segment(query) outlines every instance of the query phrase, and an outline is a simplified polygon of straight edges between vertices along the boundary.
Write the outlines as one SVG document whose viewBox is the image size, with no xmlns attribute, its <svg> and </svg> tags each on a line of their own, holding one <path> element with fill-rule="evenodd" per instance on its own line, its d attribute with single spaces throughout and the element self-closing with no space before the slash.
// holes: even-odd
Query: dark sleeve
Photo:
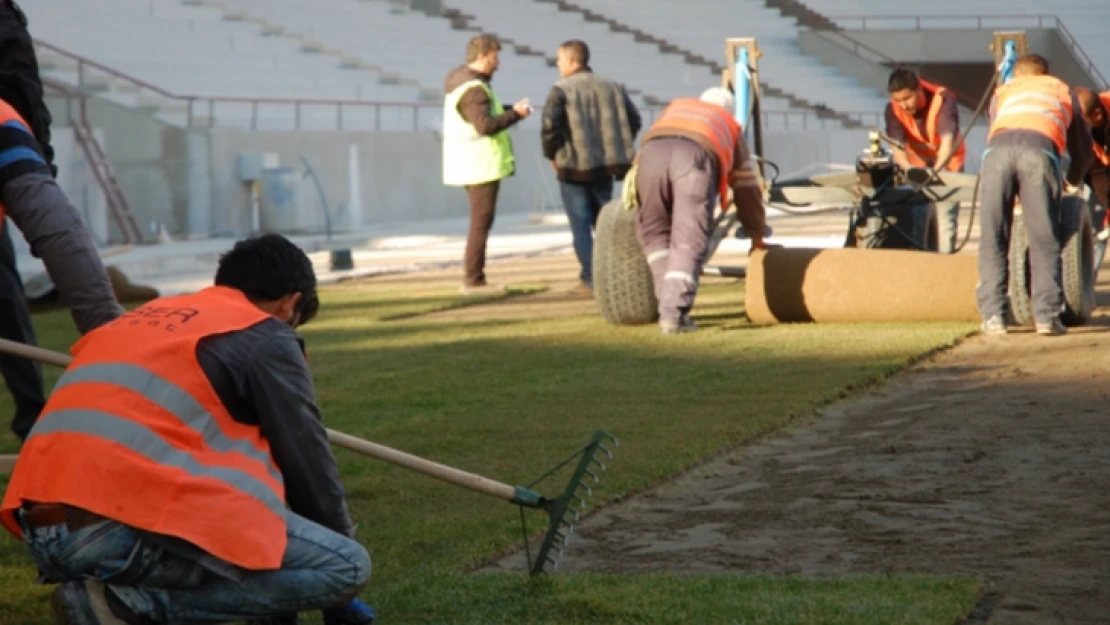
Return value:
<svg viewBox="0 0 1110 625">
<path fill-rule="evenodd" d="M 955 137 L 959 130 L 959 112 L 958 103 L 955 97 L 951 95 L 948 95 L 942 99 L 942 103 L 937 122 L 937 135 L 941 138 L 949 136 Z"/>
<path fill-rule="evenodd" d="M 892 106 L 889 102 L 886 106 L 884 113 L 886 133 L 892 139 L 900 143 L 905 143 L 906 139 L 905 129 L 894 113 Z"/>
<path fill-rule="evenodd" d="M 621 89 L 633 139 L 637 136 L 642 127 L 642 119 L 637 108 L 629 96 L 624 88 Z"/>
<path fill-rule="evenodd" d="M 320 412 L 316 404 L 314 388 L 308 364 L 292 330 L 273 335 L 257 350 L 245 375 L 246 394 L 251 398 L 258 423 L 271 448 L 272 455 L 283 475 L 287 502 L 294 513 L 346 536 L 353 537 L 353 529 L 337 464 L 329 444 Z"/>
<path fill-rule="evenodd" d="M 27 27 L 26 19 L 21 10 L 13 4 L 0 1 L 0 75 L 4 76 L 0 83 L 0 98 L 9 103 L 27 122 L 39 143 L 46 161 L 50 166 L 52 175 L 56 175 L 50 128 L 52 118 L 44 100 L 44 93 L 34 48 Z"/>
<path fill-rule="evenodd" d="M 542 122 L 541 137 L 542 150 L 544 157 L 548 160 L 554 160 L 557 153 L 563 146 L 569 137 L 565 92 L 557 86 L 552 88 L 544 105 Z"/>
<path fill-rule="evenodd" d="M 39 161 L 37 169 L 28 171 L 34 159 L 27 158 L 12 162 L 0 169 L 1 196 L 8 215 L 23 234 L 34 255 L 42 259 L 47 272 L 57 289 L 61 303 L 68 308 L 79 331 L 84 334 L 119 317 L 124 312 L 116 299 L 109 279 L 90 234 L 78 212 Z M 7 178 L 10 172 L 16 177 Z M 0 151 L 1 155 L 12 152 Z"/>
<path fill-rule="evenodd" d="M 505 109 L 500 115 L 490 115 L 491 102 L 485 89 L 480 86 L 474 86 L 466 91 L 460 99 L 458 106 L 459 111 L 464 120 L 473 125 L 479 134 L 485 136 L 491 136 L 507 129 L 522 119 L 512 108 Z"/>
<path fill-rule="evenodd" d="M 1093 140 L 1090 129 L 1080 113 L 1080 109 L 1076 96 L 1072 93 L 1072 109 L 1075 113 L 1067 130 L 1067 145 L 1071 159 L 1067 175 L 1067 182 L 1075 187 L 1081 184 L 1094 158 L 1093 149 Z"/>
</svg>

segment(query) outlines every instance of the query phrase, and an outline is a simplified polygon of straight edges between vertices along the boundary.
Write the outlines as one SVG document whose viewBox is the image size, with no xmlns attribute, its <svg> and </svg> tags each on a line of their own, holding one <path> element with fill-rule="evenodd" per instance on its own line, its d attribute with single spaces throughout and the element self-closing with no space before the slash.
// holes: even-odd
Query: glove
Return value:
<svg viewBox="0 0 1110 625">
<path fill-rule="evenodd" d="M 622 187 L 622 204 L 625 210 L 634 210 L 640 206 L 640 202 L 636 187 L 636 181 L 638 173 L 638 163 L 634 162 L 625 176 Z"/>
<path fill-rule="evenodd" d="M 323 613 L 325 625 L 372 625 L 376 617 L 376 614 L 373 608 L 356 598 L 343 607 L 324 611 Z"/>
</svg>

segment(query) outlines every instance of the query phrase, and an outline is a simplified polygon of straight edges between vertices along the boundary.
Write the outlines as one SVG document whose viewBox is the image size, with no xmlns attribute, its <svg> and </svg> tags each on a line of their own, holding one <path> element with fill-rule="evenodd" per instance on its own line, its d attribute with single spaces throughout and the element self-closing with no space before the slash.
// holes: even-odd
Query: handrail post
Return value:
<svg viewBox="0 0 1110 625">
<path fill-rule="evenodd" d="M 297 100 L 295 103 L 295 129 L 300 132 L 301 129 L 301 101 Z"/>
<path fill-rule="evenodd" d="M 251 130 L 254 131 L 258 129 L 258 106 L 259 104 L 257 100 L 253 100 L 251 108 Z"/>
</svg>

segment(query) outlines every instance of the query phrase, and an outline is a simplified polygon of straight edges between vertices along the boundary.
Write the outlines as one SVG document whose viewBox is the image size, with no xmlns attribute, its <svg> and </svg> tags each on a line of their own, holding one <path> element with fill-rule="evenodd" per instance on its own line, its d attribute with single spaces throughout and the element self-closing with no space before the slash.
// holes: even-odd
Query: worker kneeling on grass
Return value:
<svg viewBox="0 0 1110 625">
<path fill-rule="evenodd" d="M 697 330 L 690 317 L 702 268 L 706 260 L 716 206 L 728 210 L 730 186 L 733 192 L 741 225 L 751 235 L 753 248 L 764 248 L 765 212 L 757 177 L 751 164 L 741 127 L 732 114 L 735 99 L 727 89 L 718 87 L 706 90 L 699 99 L 684 98 L 673 101 L 644 136 L 637 160 L 634 184 L 638 203 L 637 234 L 650 266 L 659 303 L 659 321 L 663 335 Z"/>
<path fill-rule="evenodd" d="M 311 375 L 295 328 L 313 318 L 318 307 L 315 274 L 305 253 L 279 234 L 240 241 L 220 259 L 214 285 L 194 294 L 156 299 L 87 334 L 71 348 L 75 358 L 61 378 L 21 451 L 0 509 L 0 522 L 26 543 L 45 583 L 59 583 L 51 601 L 57 623 L 68 625 L 126 625 L 264 620 L 295 623 L 298 611 L 322 610 L 326 624 L 370 624 L 374 612 L 355 598 L 369 578 L 370 560 L 366 550 L 355 540 L 342 486 L 315 400 Z"/>
<path fill-rule="evenodd" d="M 979 253 L 978 307 L 983 319 L 981 330 L 988 334 L 1006 334 L 1008 307 L 1008 255 L 1015 197 L 1020 197 L 1028 237 L 1032 288 L 1031 299 L 1037 334 L 1061 335 L 1067 331 L 1060 318 L 1064 305 L 1060 232 L 1062 191 L 1070 192 L 1082 184 L 1093 154 L 1091 135 L 1074 94 L 1067 84 L 1048 74 L 1048 64 L 1042 57 L 1029 53 L 1015 62 L 1012 79 L 998 88 L 991 104 L 991 124 L 981 169 L 981 239 Z"/>
</svg>

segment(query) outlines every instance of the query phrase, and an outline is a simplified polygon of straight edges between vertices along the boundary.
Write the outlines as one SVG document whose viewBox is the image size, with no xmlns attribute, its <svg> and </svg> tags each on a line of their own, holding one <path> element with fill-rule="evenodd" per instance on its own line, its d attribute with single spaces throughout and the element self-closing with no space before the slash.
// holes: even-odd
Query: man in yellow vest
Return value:
<svg viewBox="0 0 1110 625">
<path fill-rule="evenodd" d="M 958 104 L 954 95 L 944 87 L 927 82 L 906 67 L 892 71 L 888 81 L 889 102 L 884 112 L 887 135 L 904 145 L 906 150 L 893 149 L 895 162 L 901 167 L 936 168 L 944 164 L 944 171 L 959 172 L 963 171 L 967 145 L 959 142 L 959 125 Z M 951 254 L 955 251 L 957 239 L 959 202 L 939 202 L 936 206 L 938 221 L 938 252 Z"/>
<path fill-rule="evenodd" d="M 997 89 L 991 105 L 991 122 L 981 168 L 981 234 L 979 252 L 978 308 L 983 319 L 981 329 L 985 334 L 998 335 L 1007 333 L 1008 299 L 1008 255 L 1015 198 L 1020 198 L 1028 238 L 1032 289 L 1031 296 L 1036 332 L 1042 335 L 1062 335 L 1067 331 L 1060 318 L 1064 305 L 1059 229 L 1062 193 L 1072 191 L 1082 184 L 1093 155 L 1091 134 L 1084 120 L 1076 97 L 1067 84 L 1050 75 L 1047 61 L 1038 55 L 1028 54 L 1018 59 L 1014 66 L 1012 79 Z"/>
<path fill-rule="evenodd" d="M 57 625 L 135 625 L 277 619 L 287 623 L 302 611 L 323 611 L 326 625 L 370 625 L 374 612 L 355 597 L 369 580 L 369 554 L 356 540 L 339 474 L 315 400 L 312 378 L 296 328 L 310 320 L 317 311 L 316 279 L 310 260 L 300 248 L 278 234 L 241 241 L 221 257 L 213 286 L 193 294 L 156 299 L 85 335 L 71 350 L 75 354 L 22 448 L 0 507 L 0 525 L 26 544 L 45 582 L 58 583 L 51 602 Z"/>
<path fill-rule="evenodd" d="M 515 173 L 514 155 L 508 129 L 531 114 L 532 109 L 526 98 L 506 110 L 488 83 L 499 66 L 500 43 L 491 35 L 479 35 L 469 41 L 466 53 L 466 64 L 452 70 L 446 77 L 443 116 L 443 181 L 445 185 L 465 187 L 470 205 L 470 222 L 464 259 L 464 278 L 462 293 L 498 290 L 487 282 L 484 270 L 488 235 L 493 223 L 500 180 Z"/>
</svg>

